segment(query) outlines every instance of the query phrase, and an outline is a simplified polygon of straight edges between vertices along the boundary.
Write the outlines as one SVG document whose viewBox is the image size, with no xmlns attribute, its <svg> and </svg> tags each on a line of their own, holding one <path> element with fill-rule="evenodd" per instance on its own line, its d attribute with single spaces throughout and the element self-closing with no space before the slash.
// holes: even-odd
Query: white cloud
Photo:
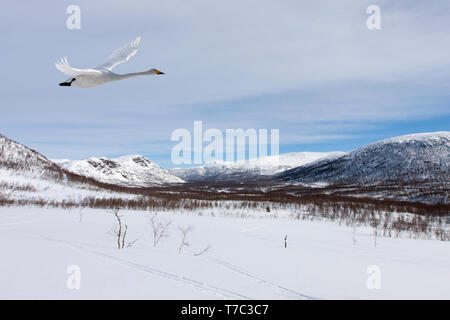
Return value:
<svg viewBox="0 0 450 320">
<path fill-rule="evenodd" d="M 203 120 L 206 126 L 220 128 L 280 128 L 282 143 L 323 141 L 329 139 L 348 139 L 383 121 L 403 121 L 448 114 L 450 55 L 450 4 L 447 0 L 394 2 L 387 0 L 378 0 L 382 15 L 382 30 L 370 32 L 366 27 L 366 7 L 374 2 L 366 0 L 278 1 L 265 0 L 239 1 L 141 1 L 133 0 L 122 2 L 79 0 L 83 22 L 80 31 L 70 31 L 65 28 L 65 3 L 43 2 L 32 4 L 21 2 L 2 6 L 5 18 L 0 21 L 6 63 L 2 72 L 9 77 L 0 79 L 0 102 L 7 108 L 0 119 L 2 128 L 25 143 L 29 142 L 56 157 L 70 157 L 62 152 L 64 142 L 71 157 L 83 157 L 98 151 L 105 155 L 111 154 L 148 152 L 162 154 L 170 150 L 170 132 L 179 127 L 191 128 L 194 120 Z M 56 84 L 64 78 L 52 65 L 56 58 L 67 55 L 74 66 L 87 67 L 99 64 L 114 49 L 141 34 L 142 48 L 133 59 L 117 68 L 118 73 L 157 67 L 167 73 L 164 77 L 132 80 L 110 84 L 90 90 L 60 88 Z"/>
</svg>

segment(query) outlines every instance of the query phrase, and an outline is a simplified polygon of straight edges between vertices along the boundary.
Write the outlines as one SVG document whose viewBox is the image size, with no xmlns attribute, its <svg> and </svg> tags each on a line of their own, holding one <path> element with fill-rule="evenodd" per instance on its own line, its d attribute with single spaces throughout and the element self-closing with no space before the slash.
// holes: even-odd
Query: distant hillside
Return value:
<svg viewBox="0 0 450 320">
<path fill-rule="evenodd" d="M 132 187 L 150 187 L 170 184 L 183 183 L 184 181 L 163 169 L 150 160 L 140 155 L 130 155 L 117 158 L 97 158 L 93 157 L 88 159 L 69 161 L 64 160 L 58 163 L 63 168 L 71 172 L 91 178 L 101 182 L 123 186 Z"/>
<path fill-rule="evenodd" d="M 363 147 L 341 156 L 327 159 L 323 159 L 289 170 L 278 175 L 279 179 L 286 182 L 300 182 L 304 183 L 353 184 L 363 186 L 369 184 L 395 184 L 399 185 L 403 183 L 440 183 L 447 186 L 450 182 L 450 132 L 437 132 L 406 135 L 380 141 Z"/>
<path fill-rule="evenodd" d="M 341 152 L 296 152 L 278 155 L 278 157 L 274 156 L 268 156 L 246 161 L 242 163 L 218 161 L 212 162 L 199 167 L 183 168 L 178 168 L 170 169 L 169 172 L 181 178 L 186 181 L 193 182 L 201 181 L 220 182 L 227 181 L 244 182 L 274 175 L 292 168 L 300 166 L 314 161 L 318 159 L 325 158 L 331 156 L 341 156 L 346 153 Z"/>
<path fill-rule="evenodd" d="M 48 202 L 54 201 L 77 202 L 87 197 L 100 198 L 130 198 L 132 195 L 118 193 L 115 186 L 103 184 L 89 178 L 75 174 L 61 168 L 41 154 L 1 135 L 0 136 L 0 201 L 15 201 Z"/>
</svg>

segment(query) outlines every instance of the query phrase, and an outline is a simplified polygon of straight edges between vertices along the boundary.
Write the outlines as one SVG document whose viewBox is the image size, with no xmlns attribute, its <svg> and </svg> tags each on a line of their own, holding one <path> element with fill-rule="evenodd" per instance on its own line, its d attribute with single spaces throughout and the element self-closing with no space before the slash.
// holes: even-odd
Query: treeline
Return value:
<svg viewBox="0 0 450 320">
<path fill-rule="evenodd" d="M 159 211 L 168 211 L 176 213 L 190 212 L 196 214 L 215 216 L 254 217 L 280 218 L 279 212 L 284 210 L 284 216 L 297 220 L 326 220 L 353 227 L 360 226 L 371 226 L 376 234 L 391 237 L 398 237 L 406 234 L 413 238 L 438 239 L 444 241 L 450 241 L 450 217 L 448 213 L 448 206 L 440 205 L 413 204 L 406 202 L 366 199 L 351 199 L 343 197 L 310 195 L 291 198 L 273 194 L 268 197 L 237 195 L 226 197 L 209 193 L 199 193 L 189 196 L 172 193 L 161 193 L 157 195 L 142 195 L 133 199 L 115 198 L 104 198 L 86 197 L 79 201 L 64 200 L 60 201 L 41 199 L 28 200 L 24 199 L 12 199 L 0 194 L 0 206 L 35 206 L 67 209 L 76 208 L 94 208 L 107 209 L 118 208 L 132 210 Z"/>
<path fill-rule="evenodd" d="M 431 204 L 417 202 L 369 198 L 366 194 L 384 192 L 388 194 L 397 193 L 438 194 L 447 196 L 449 188 L 447 184 L 440 185 L 417 183 L 406 185 L 399 184 L 395 186 L 384 185 L 358 187 L 354 186 L 333 185 L 321 188 L 314 188 L 296 185 L 280 186 L 269 180 L 248 182 L 244 185 L 237 183 L 197 183 L 183 184 L 157 188 L 131 188 L 101 183 L 93 179 L 74 174 L 42 160 L 40 168 L 45 168 L 42 177 L 65 185 L 94 190 L 108 190 L 115 193 L 136 195 L 130 199 L 123 198 L 118 194 L 108 198 L 86 197 L 79 201 L 65 200 L 58 201 L 41 198 L 36 194 L 30 199 L 15 198 L 9 192 L 2 193 L 1 190 L 34 192 L 37 190 L 30 184 L 13 184 L 5 182 L 0 185 L 0 206 L 30 206 L 51 207 L 67 209 L 74 208 L 100 208 L 104 209 L 119 208 L 133 210 L 166 211 L 180 212 L 187 211 L 215 215 L 219 209 L 223 214 L 246 217 L 245 211 L 250 211 L 249 216 L 276 217 L 276 210 L 286 210 L 290 218 L 316 220 L 324 219 L 354 226 L 370 226 L 375 230 L 386 236 L 399 236 L 407 232 L 411 237 L 435 238 L 449 241 L 450 207 L 446 202 Z M 0 161 L 0 166 L 19 171 L 33 171 L 33 166 L 26 162 Z"/>
</svg>

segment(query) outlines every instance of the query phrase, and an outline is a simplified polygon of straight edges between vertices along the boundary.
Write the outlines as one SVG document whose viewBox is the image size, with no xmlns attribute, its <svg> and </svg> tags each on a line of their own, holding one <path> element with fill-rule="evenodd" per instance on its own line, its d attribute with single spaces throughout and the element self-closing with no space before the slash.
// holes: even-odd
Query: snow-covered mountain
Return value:
<svg viewBox="0 0 450 320">
<path fill-rule="evenodd" d="M 78 202 L 86 197 L 101 198 L 109 198 L 118 196 L 118 194 L 108 189 L 91 179 L 71 173 L 61 168 L 41 154 L 1 135 L 0 136 L 0 202 L 8 203 L 22 201 L 26 201 L 34 203 L 63 202 Z M 121 198 L 129 198 L 129 195 L 120 195 Z"/>
<path fill-rule="evenodd" d="M 25 200 L 32 203 L 55 201 L 59 203 L 79 203 L 83 199 L 93 198 L 97 199 L 112 198 L 128 199 L 136 196 L 136 192 L 123 187 L 174 186 L 180 190 L 184 188 L 183 181 L 201 181 L 200 187 L 213 188 L 216 182 L 237 183 L 237 193 L 257 187 L 263 182 L 266 187 L 289 193 L 304 192 L 300 187 L 332 185 L 320 192 L 331 192 L 339 196 L 373 197 L 379 199 L 391 199 L 437 203 L 446 203 L 450 189 L 450 131 L 409 135 L 388 139 L 371 144 L 348 153 L 339 152 L 323 153 L 296 153 L 282 154 L 278 158 L 270 156 L 241 163 L 213 162 L 200 167 L 180 169 L 164 170 L 146 158 L 136 155 L 121 157 L 116 159 L 94 158 L 77 161 L 58 160 L 58 165 L 39 153 L 0 135 L 0 202 L 7 203 Z M 196 184 L 186 186 L 195 188 Z"/>
<path fill-rule="evenodd" d="M 321 159 L 294 169 L 289 170 L 278 175 L 282 181 L 314 183 L 319 182 L 332 183 L 355 184 L 362 186 L 369 184 L 392 184 L 434 182 L 448 187 L 450 183 L 450 132 L 433 132 L 407 135 L 391 138 L 370 144 L 346 154 L 333 158 Z"/>
<path fill-rule="evenodd" d="M 201 166 L 188 168 L 177 168 L 171 169 L 168 171 L 186 181 L 194 182 L 195 181 L 245 181 L 257 179 L 266 176 L 271 176 L 289 169 L 303 165 L 322 158 L 341 156 L 346 154 L 343 152 L 295 152 L 293 153 L 288 153 L 277 156 L 268 156 L 250 160 L 241 163 L 237 162 L 214 161 Z"/>
<path fill-rule="evenodd" d="M 65 160 L 53 160 L 63 168 L 71 172 L 84 176 L 89 177 L 101 182 L 123 186 L 132 187 L 146 187 L 157 186 L 169 184 L 181 183 L 185 181 L 163 169 L 145 157 L 138 155 L 129 155 L 117 158 L 107 158 L 103 157 L 99 158 L 94 157 L 83 160 L 75 160 L 71 161 Z"/>
<path fill-rule="evenodd" d="M 61 171 L 55 164 L 39 153 L 5 137 L 0 134 L 0 167 L 4 170 L 14 170 L 17 172 L 27 172 L 33 175 L 51 174 L 52 173 L 57 174 Z"/>
</svg>

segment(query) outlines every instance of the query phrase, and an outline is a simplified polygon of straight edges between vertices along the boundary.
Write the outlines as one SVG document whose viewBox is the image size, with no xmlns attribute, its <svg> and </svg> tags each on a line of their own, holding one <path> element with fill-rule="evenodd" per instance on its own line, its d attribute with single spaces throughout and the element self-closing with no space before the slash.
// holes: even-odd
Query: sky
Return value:
<svg viewBox="0 0 450 320">
<path fill-rule="evenodd" d="M 341 0 L 223 1 L 192 0 L 140 1 L 8 1 L 2 3 L 0 26 L 2 57 L 2 76 L 0 80 L 0 133 L 40 152 L 50 158 L 79 159 L 95 156 L 113 157 L 129 154 L 142 154 L 165 168 L 174 167 L 169 154 L 177 142 L 171 141 L 171 133 L 178 128 L 193 130 L 194 121 L 202 120 L 204 129 L 280 129 L 280 153 L 299 151 L 348 151 L 378 140 L 403 134 L 450 130 L 450 2 L 446 0 L 422 1 Z M 57 86 L 68 78 L 54 67 L 54 62 L 65 55 L 74 67 L 89 68 L 103 63 L 112 51 L 138 37 L 142 38 L 141 46 L 135 57 L 113 69 L 117 73 L 135 72 L 156 68 L 165 72 L 164 76 L 133 78 L 88 89 Z M 371 4 L 381 8 L 381 30 L 368 30 L 366 23 L 369 16 L 366 11 Z M 78 5 L 81 10 L 81 29 L 67 29 L 68 5 Z"/>
</svg>

